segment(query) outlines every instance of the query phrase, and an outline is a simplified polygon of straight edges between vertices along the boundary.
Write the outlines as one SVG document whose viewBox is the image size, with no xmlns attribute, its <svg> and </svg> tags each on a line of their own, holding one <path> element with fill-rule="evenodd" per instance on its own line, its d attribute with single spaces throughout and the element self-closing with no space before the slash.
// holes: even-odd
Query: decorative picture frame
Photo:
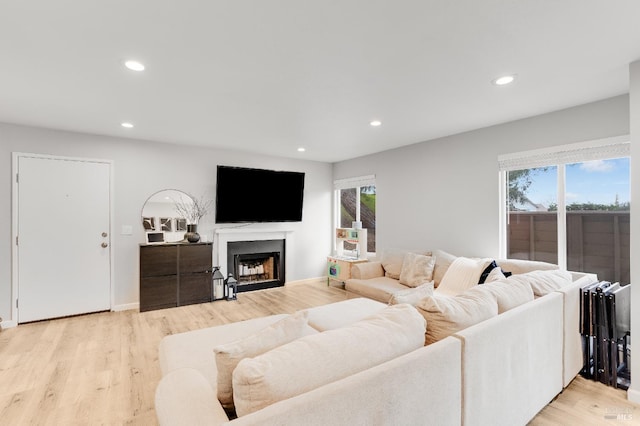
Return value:
<svg viewBox="0 0 640 426">
<path fill-rule="evenodd" d="M 143 217 L 142 220 L 143 226 L 145 230 L 146 231 L 155 230 L 155 217 Z"/>
<path fill-rule="evenodd" d="M 171 218 L 161 217 L 160 219 L 159 217 L 160 230 L 164 232 L 172 232 L 173 230 L 173 219 Z"/>
<path fill-rule="evenodd" d="M 187 231 L 187 222 L 185 218 L 175 218 L 176 230 L 177 231 Z"/>
</svg>

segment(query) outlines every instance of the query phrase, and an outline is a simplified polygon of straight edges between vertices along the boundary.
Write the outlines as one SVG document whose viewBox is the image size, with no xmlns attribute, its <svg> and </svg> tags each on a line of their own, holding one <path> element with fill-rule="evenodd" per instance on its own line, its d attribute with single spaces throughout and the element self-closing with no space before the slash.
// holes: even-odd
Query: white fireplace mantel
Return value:
<svg viewBox="0 0 640 426">
<path fill-rule="evenodd" d="M 253 228 L 247 227 L 245 228 L 239 227 L 237 228 L 218 228 L 214 230 L 214 261 L 216 266 L 220 266 L 220 270 L 226 278 L 228 273 L 227 268 L 227 248 L 229 242 L 242 241 L 273 240 L 285 239 L 285 282 L 287 282 L 288 266 L 290 264 L 292 255 L 290 248 L 293 231 L 291 230 L 276 228 Z"/>
</svg>

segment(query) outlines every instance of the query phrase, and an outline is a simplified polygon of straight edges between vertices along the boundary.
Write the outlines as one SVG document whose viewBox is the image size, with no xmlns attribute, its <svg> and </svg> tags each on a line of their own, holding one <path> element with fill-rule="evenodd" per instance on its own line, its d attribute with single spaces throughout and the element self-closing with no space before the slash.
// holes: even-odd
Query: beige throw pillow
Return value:
<svg viewBox="0 0 640 426">
<path fill-rule="evenodd" d="M 446 252 L 442 250 L 435 250 L 432 254 L 436 259 L 433 276 L 434 282 L 434 286 L 437 288 L 440 284 L 440 283 L 449 267 L 453 262 L 456 258 L 456 256 Z"/>
<path fill-rule="evenodd" d="M 395 279 L 399 279 L 402 267 L 404 256 L 407 252 L 406 250 L 396 249 L 385 249 L 382 254 L 381 260 L 380 260 L 385 272 L 385 276 L 391 278 Z"/>
<path fill-rule="evenodd" d="M 499 266 L 492 269 L 485 280 L 485 283 L 490 283 L 492 282 L 501 280 L 506 278 L 501 268 Z"/>
<path fill-rule="evenodd" d="M 435 292 L 436 293 L 451 296 L 455 296 L 478 284 L 481 275 L 485 268 L 491 263 L 492 259 L 474 259 L 463 257 L 458 257 L 452 262 L 441 281 Z"/>
<path fill-rule="evenodd" d="M 253 357 L 304 336 L 308 318 L 308 311 L 304 310 L 288 316 L 256 333 L 246 337 L 214 348 L 215 358 L 217 369 L 217 396 L 222 406 L 229 409 L 233 408 L 232 374 L 238 363 L 244 358 Z"/>
<path fill-rule="evenodd" d="M 434 291 L 434 281 L 429 282 L 414 288 L 409 288 L 404 290 L 396 291 L 391 297 L 389 301 L 389 305 L 393 305 L 405 303 L 415 306 L 424 298 L 432 295 Z"/>
<path fill-rule="evenodd" d="M 432 256 L 426 256 L 414 253 L 405 253 L 399 280 L 400 284 L 406 285 L 410 287 L 416 287 L 432 280 L 433 272 L 435 264 L 435 258 Z"/>
<path fill-rule="evenodd" d="M 293 397 L 360 372 L 422 347 L 424 343 L 425 321 L 415 308 L 407 304 L 402 304 L 387 307 L 379 313 L 348 326 L 304 337 L 253 358 L 246 358 L 239 363 L 233 374 L 233 390 L 237 416 L 243 416 L 261 409 L 278 401 Z"/>
<path fill-rule="evenodd" d="M 442 295 L 435 292 L 433 296 L 421 300 L 417 307 L 419 312 L 423 315 L 427 322 L 427 328 L 425 344 L 431 344 L 468 327 L 490 318 L 498 314 L 498 306 L 495 297 L 489 292 L 484 290 L 479 285 L 454 297 Z"/>
<path fill-rule="evenodd" d="M 498 306 L 498 315 L 527 302 L 534 300 L 534 294 L 527 278 L 520 276 L 513 276 L 481 285 L 480 284 L 479 288 L 489 292 L 495 296 Z"/>
</svg>

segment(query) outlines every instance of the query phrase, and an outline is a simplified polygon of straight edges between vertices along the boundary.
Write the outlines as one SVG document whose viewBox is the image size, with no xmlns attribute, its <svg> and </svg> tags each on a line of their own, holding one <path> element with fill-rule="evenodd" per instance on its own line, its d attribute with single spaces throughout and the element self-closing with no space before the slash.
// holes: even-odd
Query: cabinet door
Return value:
<svg viewBox="0 0 640 426">
<path fill-rule="evenodd" d="M 207 302 L 211 300 L 211 273 L 195 273 L 193 274 L 181 274 L 179 278 L 179 304 L 182 305 Z"/>
<path fill-rule="evenodd" d="M 177 306 L 177 275 L 168 275 L 157 277 L 141 278 L 140 283 L 140 312 L 145 311 Z"/>
<path fill-rule="evenodd" d="M 184 245 L 180 246 L 180 253 L 179 257 L 180 273 L 182 274 L 192 272 L 203 272 L 211 270 L 212 260 L 212 244 L 195 244 L 193 245 Z"/>
<path fill-rule="evenodd" d="M 140 246 L 140 278 L 174 275 L 177 275 L 177 246 Z"/>
</svg>

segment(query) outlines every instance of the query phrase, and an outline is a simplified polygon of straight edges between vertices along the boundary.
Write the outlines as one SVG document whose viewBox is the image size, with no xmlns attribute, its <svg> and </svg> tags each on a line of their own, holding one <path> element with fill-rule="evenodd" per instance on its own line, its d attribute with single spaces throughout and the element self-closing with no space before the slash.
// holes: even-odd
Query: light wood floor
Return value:
<svg viewBox="0 0 640 426">
<path fill-rule="evenodd" d="M 157 350 L 160 339 L 166 335 L 278 313 L 291 313 L 299 309 L 331 303 L 353 297 L 341 289 L 319 284 L 299 285 L 240 294 L 238 301 L 224 301 L 141 313 L 134 311 L 100 313 L 22 325 L 0 332 L 0 425 L 157 425 L 154 409 L 154 392 L 160 377 Z M 640 424 L 639 406 L 629 403 L 624 392 L 579 377 L 532 421 L 531 425 L 565 425 Z"/>
</svg>

